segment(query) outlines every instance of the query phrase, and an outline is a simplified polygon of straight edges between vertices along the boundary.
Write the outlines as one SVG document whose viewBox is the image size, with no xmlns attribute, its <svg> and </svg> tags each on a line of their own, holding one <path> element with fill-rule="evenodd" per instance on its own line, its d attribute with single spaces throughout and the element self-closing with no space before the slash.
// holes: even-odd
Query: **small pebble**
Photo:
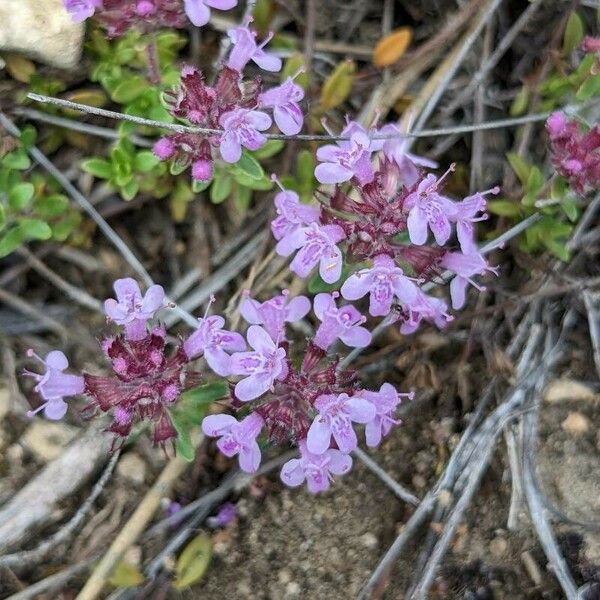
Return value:
<svg viewBox="0 0 600 600">
<path fill-rule="evenodd" d="M 561 424 L 561 428 L 568 433 L 577 434 L 583 434 L 588 432 L 591 427 L 591 422 L 586 416 L 578 412 L 570 412 L 565 420 Z"/>
<path fill-rule="evenodd" d="M 363 546 L 370 549 L 375 549 L 378 545 L 378 539 L 372 532 L 368 532 L 361 536 L 360 541 Z"/>
<path fill-rule="evenodd" d="M 493 557 L 497 559 L 501 558 L 506 555 L 508 548 L 508 543 L 506 539 L 502 537 L 495 537 L 490 543 L 490 551 Z"/>
</svg>

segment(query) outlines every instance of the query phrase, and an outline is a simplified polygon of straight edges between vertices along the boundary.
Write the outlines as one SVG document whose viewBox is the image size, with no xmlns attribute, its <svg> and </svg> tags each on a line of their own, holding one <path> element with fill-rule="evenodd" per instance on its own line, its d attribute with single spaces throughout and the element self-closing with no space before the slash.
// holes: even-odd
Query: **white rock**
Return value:
<svg viewBox="0 0 600 600">
<path fill-rule="evenodd" d="M 583 434 L 588 432 L 591 427 L 591 422 L 584 414 L 577 412 L 570 412 L 565 420 L 561 424 L 562 429 L 568 433 L 577 434 Z"/>
<path fill-rule="evenodd" d="M 62 422 L 49 421 L 41 419 L 36 419 L 28 428 L 23 436 L 22 441 L 24 445 L 39 461 L 44 463 L 49 462 L 60 456 L 66 447 L 75 437 L 79 430 Z"/>
<path fill-rule="evenodd" d="M 62 0 L 0 0 L 0 51 L 19 53 L 49 65 L 66 69 L 75 67 L 80 60 L 83 37 L 85 28 L 83 24 L 75 24 L 65 9 Z"/>
<path fill-rule="evenodd" d="M 544 399 L 551 403 L 555 403 L 563 401 L 588 401 L 596 399 L 596 395 L 592 389 L 582 383 L 575 380 L 564 378 L 553 380 L 549 383 L 544 392 Z"/>
<path fill-rule="evenodd" d="M 116 468 L 117 474 L 135 484 L 143 484 L 146 476 L 146 464 L 142 458 L 138 455 L 130 452 L 124 455 L 119 461 Z"/>
</svg>

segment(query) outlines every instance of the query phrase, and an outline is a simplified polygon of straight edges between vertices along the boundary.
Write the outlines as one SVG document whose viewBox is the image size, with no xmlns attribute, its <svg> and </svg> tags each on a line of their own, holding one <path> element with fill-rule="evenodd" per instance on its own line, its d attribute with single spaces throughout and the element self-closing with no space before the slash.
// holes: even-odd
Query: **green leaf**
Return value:
<svg viewBox="0 0 600 600">
<path fill-rule="evenodd" d="M 354 76 L 356 69 L 356 64 L 351 60 L 346 60 L 340 63 L 325 81 L 321 91 L 320 108 L 323 112 L 340 106 L 349 96 L 354 80 Z"/>
<path fill-rule="evenodd" d="M 584 25 L 582 19 L 576 12 L 572 12 L 567 23 L 563 40 L 563 54 L 568 56 L 579 46 L 584 36 Z"/>
<path fill-rule="evenodd" d="M 530 97 L 529 87 L 523 86 L 514 99 L 511 105 L 509 112 L 510 116 L 515 117 L 519 116 L 525 113 L 527 109 L 529 102 L 529 95 Z"/>
<path fill-rule="evenodd" d="M 578 207 L 576 202 L 571 198 L 566 197 L 561 203 L 560 206 L 563 211 L 569 220 L 574 223 L 577 221 L 579 213 Z"/>
<path fill-rule="evenodd" d="M 20 220 L 19 225 L 18 225 L 22 232 L 24 239 L 41 240 L 46 240 L 50 239 L 52 235 L 52 231 L 49 225 L 42 220 L 30 218 Z"/>
<path fill-rule="evenodd" d="M 4 156 L 1 161 L 1 164 L 9 169 L 22 170 L 28 169 L 31 165 L 31 162 L 25 150 L 20 149 L 9 153 Z"/>
<path fill-rule="evenodd" d="M 547 249 L 555 256 L 564 262 L 568 262 L 570 258 L 570 253 L 564 244 L 555 239 L 549 238 L 542 238 L 542 242 Z"/>
<path fill-rule="evenodd" d="M 176 441 L 176 452 L 180 457 L 189 462 L 193 461 L 195 454 L 195 450 L 192 444 L 186 420 L 177 411 L 171 411 L 170 414 L 172 423 L 176 430 L 178 435 Z"/>
<path fill-rule="evenodd" d="M 82 169 L 87 172 L 98 178 L 105 179 L 110 179 L 113 174 L 113 168 L 111 163 L 106 160 L 95 158 L 90 158 L 82 161 L 81 166 Z"/>
<path fill-rule="evenodd" d="M 528 193 L 535 194 L 539 193 L 544 186 L 545 182 L 543 175 L 540 169 L 536 166 L 532 166 L 530 170 L 529 174 L 525 188 Z"/>
<path fill-rule="evenodd" d="M 20 246 L 24 241 L 24 236 L 20 227 L 14 226 L 0 238 L 0 259 L 10 254 Z"/>
<path fill-rule="evenodd" d="M 150 151 L 141 151 L 136 154 L 134 161 L 134 168 L 137 172 L 141 172 L 143 173 L 151 171 L 160 162 L 158 158 Z"/>
<path fill-rule="evenodd" d="M 253 194 L 251 189 L 247 187 L 243 186 L 237 185 L 233 197 L 235 204 L 242 214 L 246 212 L 251 202 Z"/>
<path fill-rule="evenodd" d="M 113 101 L 123 104 L 127 104 L 133 101 L 144 93 L 148 85 L 148 82 L 140 76 L 131 76 L 119 84 L 112 92 L 111 96 Z"/>
<path fill-rule="evenodd" d="M 180 555 L 176 565 L 176 576 L 173 585 L 176 589 L 180 591 L 198 582 L 204 575 L 210 562 L 212 554 L 212 540 L 204 534 L 200 534 L 189 543 Z"/>
<path fill-rule="evenodd" d="M 199 386 L 186 391 L 181 396 L 181 400 L 185 405 L 189 404 L 206 407 L 208 406 L 217 400 L 227 397 L 229 394 L 229 387 L 226 381 L 221 380 Z"/>
<path fill-rule="evenodd" d="M 262 160 L 270 158 L 276 155 L 283 150 L 285 144 L 284 140 L 269 139 L 261 148 L 253 152 L 252 156 L 258 160 Z"/>
<path fill-rule="evenodd" d="M 0 203 L 0 231 L 4 229 L 6 225 L 7 221 L 6 216 L 6 212 L 4 207 L 2 203 Z"/>
<path fill-rule="evenodd" d="M 223 171 L 217 171 L 214 178 L 213 183 L 210 189 L 210 199 L 212 203 L 219 204 L 228 198 L 232 190 L 232 179 L 228 174 Z"/>
<path fill-rule="evenodd" d="M 206 190 L 211 184 L 213 180 L 211 179 L 212 180 L 205 181 L 201 181 L 193 180 L 192 183 L 192 189 L 193 193 L 197 194 L 202 192 Z"/>
<path fill-rule="evenodd" d="M 240 159 L 234 166 L 234 170 L 239 170 L 249 177 L 256 180 L 262 179 L 265 176 L 262 167 L 256 159 L 244 150 Z"/>
<path fill-rule="evenodd" d="M 35 191 L 34 187 L 31 183 L 23 182 L 13 186 L 8 195 L 8 201 L 11 208 L 15 211 L 21 211 L 27 207 L 33 198 Z"/>
<path fill-rule="evenodd" d="M 139 586 L 144 582 L 145 578 L 138 568 L 124 561 L 120 561 L 114 569 L 111 576 L 108 581 L 112 586 L 119 588 L 130 588 Z"/>
<path fill-rule="evenodd" d="M 280 76 L 282 82 L 286 81 L 288 77 L 292 77 L 298 73 L 299 69 L 305 68 L 305 64 L 304 55 L 301 53 L 293 53 L 285 62 Z M 308 89 L 310 82 L 310 75 L 307 70 L 297 76 L 295 79 L 295 83 L 305 90 Z"/>
<path fill-rule="evenodd" d="M 69 208 L 69 200 L 66 196 L 59 194 L 55 194 L 46 197 L 37 199 L 34 205 L 34 210 L 37 216 L 45 218 L 50 218 L 57 217 L 64 213 Z"/>
<path fill-rule="evenodd" d="M 120 188 L 120 192 L 123 199 L 127 201 L 132 200 L 137 194 L 139 190 L 139 184 L 135 179 L 131 179 L 131 180 Z"/>
<path fill-rule="evenodd" d="M 594 75 L 584 81 L 581 85 L 577 91 L 576 96 L 577 100 L 582 101 L 587 101 L 596 96 L 600 93 L 600 75 Z"/>
<path fill-rule="evenodd" d="M 526 186 L 530 171 L 531 167 L 525 160 L 515 153 L 510 152 L 506 154 L 508 162 L 522 184 L 524 186 Z"/>
<path fill-rule="evenodd" d="M 232 174 L 236 182 L 240 185 L 248 188 L 252 190 L 263 191 L 267 191 L 273 189 L 273 183 L 271 179 L 265 176 L 261 179 L 257 180 L 250 177 L 245 173 L 241 171 L 233 171 Z"/>
<path fill-rule="evenodd" d="M 497 215 L 502 216 L 514 218 L 519 217 L 521 212 L 520 208 L 518 204 L 510 200 L 504 200 L 501 199 L 497 200 L 492 200 L 487 202 L 487 207 L 490 212 Z"/>
<path fill-rule="evenodd" d="M 25 148 L 29 148 L 34 145 L 37 139 L 37 132 L 35 128 L 29 125 L 27 125 L 22 129 L 21 134 L 19 138 L 21 142 Z"/>
</svg>

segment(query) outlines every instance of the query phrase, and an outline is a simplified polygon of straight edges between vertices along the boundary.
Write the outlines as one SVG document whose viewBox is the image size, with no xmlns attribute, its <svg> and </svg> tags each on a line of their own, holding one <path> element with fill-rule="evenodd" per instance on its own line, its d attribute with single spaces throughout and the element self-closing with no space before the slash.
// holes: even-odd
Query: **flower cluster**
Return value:
<svg viewBox="0 0 600 600">
<path fill-rule="evenodd" d="M 301 277 L 307 277 L 318 264 L 321 279 L 330 285 L 340 281 L 340 294 L 347 300 L 356 300 L 369 295 L 369 314 L 382 317 L 392 314 L 391 319 L 400 321 L 403 334 L 413 332 L 423 319 L 441 327 L 452 318 L 444 301 L 424 293 L 420 286 L 445 268 L 456 275 L 450 287 L 453 308 L 458 309 L 464 305 L 467 284 L 483 289 L 472 277 L 492 270 L 478 251 L 474 235 L 474 223 L 487 218 L 485 194 L 499 192 L 497 188 L 454 201 L 442 193 L 443 180 L 454 167 L 441 177 L 424 173 L 421 167 L 435 167 L 434 162 L 406 153 L 406 142 L 395 125 L 386 125 L 378 131 L 367 131 L 355 122 L 349 122 L 342 132 L 343 139 L 336 144 L 323 146 L 316 152 L 320 162 L 314 173 L 321 183 L 336 185 L 332 193 L 316 192 L 323 196 L 320 209 L 301 204 L 296 193 L 282 188 L 275 198 L 276 218 L 272 223 L 272 232 L 277 241 L 276 251 L 283 256 L 295 255 L 289 268 Z M 352 198 L 340 186 L 348 181 L 352 184 L 355 194 Z M 341 282 L 345 259 L 352 272 Z M 382 151 L 378 166 L 374 164 L 375 153 Z M 430 232 L 435 243 L 428 244 Z M 458 243 L 453 243 L 453 232 Z"/>
<path fill-rule="evenodd" d="M 355 374 L 338 368 L 338 359 L 327 357 L 327 352 L 338 339 L 350 347 L 364 347 L 371 343 L 371 334 L 363 325 L 366 319 L 353 306 L 338 306 L 338 294 L 319 294 L 314 298 L 313 310 L 320 324 L 300 359 L 296 360 L 293 345 L 286 340 L 285 324 L 304 318 L 312 308 L 308 298 L 301 296 L 291 299 L 286 290 L 280 295 L 261 303 L 245 295 L 240 312 L 250 325 L 246 337 L 249 349 L 232 351 L 232 346 L 219 343 L 223 354 L 219 372 L 232 378 L 232 407 L 247 415 L 241 420 L 225 413 L 206 416 L 201 427 L 206 435 L 219 438 L 216 446 L 228 457 L 238 456 L 240 467 L 247 472 L 255 472 L 260 464 L 261 455 L 257 440 L 263 429 L 271 442 L 279 444 L 289 442 L 299 446 L 300 456 L 287 462 L 281 470 L 281 481 L 290 486 L 296 486 L 305 481 L 311 493 L 327 490 L 333 477 L 348 472 L 353 464 L 350 454 L 359 442 L 353 425 L 364 424 L 367 445 L 376 447 L 397 421 L 394 412 L 405 394 L 398 394 L 390 384 L 384 384 L 378 392 L 360 389 Z"/>
<path fill-rule="evenodd" d="M 596 125 L 585 133 L 581 132 L 579 124 L 574 120 L 569 120 L 564 113 L 555 112 L 547 119 L 546 126 L 550 140 L 550 146 L 552 163 L 560 174 L 567 179 L 571 188 L 578 194 L 583 194 L 591 189 L 598 189 L 600 185 L 600 126 Z"/>
<path fill-rule="evenodd" d="M 30 414 L 43 410 L 48 419 L 61 419 L 67 411 L 66 397 L 83 394 L 90 401 L 83 413 L 91 416 L 97 412 L 110 413 L 113 420 L 107 430 L 115 435 L 115 440 L 125 441 L 136 421 L 149 421 L 153 426 L 153 443 L 164 447 L 167 442 L 176 440 L 177 434 L 168 412 L 177 402 L 182 392 L 199 383 L 199 374 L 190 368 L 191 361 L 203 354 L 208 363 L 219 371 L 219 350 L 214 339 L 219 339 L 219 346 L 234 350 L 245 347 L 243 338 L 238 334 L 227 332 L 217 327 L 223 323 L 221 316 L 199 319 L 199 329 L 170 352 L 167 351 L 165 330 L 159 326 L 148 327 L 148 323 L 164 305 L 164 292 L 161 286 L 152 285 L 142 297 L 137 281 L 128 278 L 117 280 L 114 285 L 116 299 L 106 299 L 104 309 L 109 321 L 123 328 L 123 332 L 103 339 L 101 343 L 102 352 L 111 364 L 112 375 L 96 375 L 85 373 L 79 375 L 64 373 L 70 364 L 61 351 L 52 351 L 43 360 L 30 350 L 27 356 L 34 357 L 44 365 L 44 375 L 24 371 L 26 375 L 36 380 L 35 390 L 45 402 Z"/>
<path fill-rule="evenodd" d="M 146 31 L 151 31 L 161 27 L 184 28 L 187 24 L 189 19 L 195 26 L 202 26 L 209 22 L 211 8 L 222 10 L 229 10 L 237 5 L 237 0 L 63 0 L 64 6 L 75 22 L 80 23 L 93 16 L 97 19 L 106 30 L 109 37 L 115 37 L 121 35 L 133 27 Z"/>
<path fill-rule="evenodd" d="M 207 85 L 201 72 L 193 67 L 187 66 L 182 69 L 180 84 L 177 89 L 164 95 L 168 108 L 174 117 L 195 126 L 216 131 L 211 135 L 188 133 L 175 133 L 161 138 L 154 146 L 155 155 L 163 161 L 173 160 L 179 172 L 191 165 L 193 178 L 198 181 L 209 181 L 212 177 L 212 164 L 214 155 L 229 163 L 236 163 L 241 159 L 242 147 L 257 151 L 267 140 L 263 132 L 272 126 L 272 116 L 264 111 L 271 110 L 277 127 L 285 134 L 297 134 L 301 129 L 304 117 L 299 105 L 304 96 L 303 89 L 294 82 L 294 77 L 288 77 L 283 84 L 263 91 L 260 80 L 244 81 L 243 71 L 251 60 L 264 70 L 276 72 L 282 68 L 281 59 L 265 51 L 264 47 L 271 38 L 271 34 L 259 45 L 256 41 L 256 33 L 250 30 L 247 24 L 228 31 L 233 44 L 228 60 L 221 70 L 214 86 Z"/>
</svg>

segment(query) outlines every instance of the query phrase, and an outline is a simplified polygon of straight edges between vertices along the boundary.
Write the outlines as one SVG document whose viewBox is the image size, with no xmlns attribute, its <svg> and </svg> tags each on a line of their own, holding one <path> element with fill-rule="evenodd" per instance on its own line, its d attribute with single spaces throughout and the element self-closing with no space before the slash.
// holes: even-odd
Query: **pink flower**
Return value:
<svg viewBox="0 0 600 600">
<path fill-rule="evenodd" d="M 340 295 L 336 291 L 332 294 L 322 293 L 317 295 L 314 300 L 314 313 L 322 322 L 317 331 L 313 343 L 323 350 L 327 350 L 338 338 L 347 345 L 351 347 L 366 347 L 371 343 L 372 335 L 362 324 L 367 320 L 357 309 L 350 305 L 337 308 L 335 299 Z"/>
<path fill-rule="evenodd" d="M 274 198 L 274 202 L 278 216 L 272 221 L 271 226 L 272 233 L 276 240 L 280 240 L 297 229 L 302 225 L 307 225 L 314 222 L 318 222 L 320 212 L 317 207 L 302 204 L 297 193 L 293 191 L 284 189 L 274 175 L 271 179 L 278 184 L 281 190 Z"/>
<path fill-rule="evenodd" d="M 501 190 L 497 186 L 489 190 L 483 192 L 479 192 L 465 198 L 460 202 L 454 204 L 455 211 L 451 218 L 456 224 L 456 230 L 461 249 L 465 253 L 476 252 L 477 248 L 474 236 L 474 223 L 488 219 L 487 213 L 477 217 L 477 215 L 485 210 L 486 206 L 486 201 L 484 197 L 486 193 L 496 194 Z"/>
<path fill-rule="evenodd" d="M 176 151 L 176 147 L 172 139 L 168 137 L 163 137 L 156 142 L 153 147 L 153 152 L 159 159 L 163 161 L 167 160 L 173 156 Z"/>
<path fill-rule="evenodd" d="M 316 454 L 322 454 L 329 448 L 332 436 L 341 452 L 348 453 L 357 448 L 357 437 L 351 423 L 368 423 L 375 418 L 376 410 L 372 403 L 357 395 L 352 397 L 345 393 L 337 394 L 325 394 L 318 397 L 313 406 L 319 411 L 308 431 L 307 440 L 307 449 Z"/>
<path fill-rule="evenodd" d="M 455 210 L 454 203 L 449 199 L 439 194 L 437 190 L 445 175 L 438 179 L 433 174 L 429 174 L 418 186 L 416 191 L 410 194 L 405 200 L 404 207 L 409 210 L 407 224 L 410 239 L 413 244 L 422 245 L 426 243 L 428 226 L 432 232 L 438 245 L 442 246 L 447 242 L 451 234 L 450 220 Z"/>
<path fill-rule="evenodd" d="M 276 246 L 276 252 L 282 256 L 289 256 L 296 250 L 300 249 L 290 264 L 290 269 L 299 276 L 304 278 L 308 276 L 314 267 L 319 263 L 319 272 L 322 279 L 327 283 L 334 283 L 340 278 L 342 269 L 342 255 L 336 244 L 346 237 L 342 228 L 337 225 L 320 225 L 314 222 L 305 227 L 299 227 L 281 239 Z"/>
<path fill-rule="evenodd" d="M 279 86 L 274 87 L 259 95 L 258 99 L 259 105 L 263 108 L 272 108 L 275 122 L 280 130 L 287 135 L 294 135 L 299 133 L 303 124 L 304 116 L 298 103 L 304 98 L 304 91 L 299 85 L 295 84 L 292 77 L 288 77 L 286 81 Z"/>
<path fill-rule="evenodd" d="M 256 32 L 250 30 L 246 25 L 229 30 L 228 34 L 234 45 L 229 58 L 227 65 L 230 68 L 241 73 L 249 61 L 251 60 L 264 70 L 268 71 L 277 72 L 281 70 L 282 62 L 280 58 L 272 54 L 265 52 L 263 48 L 274 37 L 271 32 L 261 45 L 256 45 Z"/>
<path fill-rule="evenodd" d="M 67 410 L 67 405 L 63 398 L 67 396 L 82 394 L 84 390 L 84 379 L 80 376 L 64 373 L 70 364 L 63 352 L 57 350 L 49 352 L 44 360 L 30 348 L 27 352 L 28 357 L 36 359 L 44 365 L 46 372 L 42 375 L 26 370 L 23 374 L 36 380 L 35 391 L 39 393 L 45 401 L 40 407 L 26 414 L 31 417 L 42 409 L 47 419 L 58 420 L 64 416 Z"/>
<path fill-rule="evenodd" d="M 97 9 L 102 7 L 102 0 L 63 0 L 64 6 L 69 13 L 72 19 L 76 23 L 80 23 L 93 16 L 96 10 Z"/>
<path fill-rule="evenodd" d="M 411 154 L 406 151 L 407 143 L 407 138 L 401 134 L 400 130 L 397 125 L 389 123 L 382 127 L 378 132 L 380 134 L 392 134 L 396 137 L 386 139 L 383 144 L 383 152 L 386 158 L 396 164 L 399 169 L 401 178 L 404 185 L 408 188 L 412 187 L 420 178 L 420 172 L 417 167 L 437 168 L 438 164 L 434 161 L 415 155 Z"/>
<path fill-rule="evenodd" d="M 165 295 L 162 286 L 153 284 L 142 298 L 138 283 L 133 278 L 123 278 L 115 281 L 113 286 L 118 300 L 107 299 L 104 304 L 104 309 L 108 318 L 118 324 L 125 326 L 127 337 L 132 340 L 139 340 L 145 337 L 146 333 L 145 322 L 153 318 L 155 312 L 162 307 Z"/>
<path fill-rule="evenodd" d="M 237 352 L 245 350 L 246 346 L 244 339 L 239 333 L 227 331 L 223 329 L 225 322 L 223 317 L 216 315 L 199 319 L 198 329 L 183 343 L 183 350 L 190 361 L 202 354 L 213 371 L 219 375 L 226 376 L 230 374 L 229 367 L 230 356 L 228 352 Z"/>
<path fill-rule="evenodd" d="M 192 176 L 194 180 L 203 182 L 211 180 L 213 175 L 212 165 L 212 161 L 207 159 L 198 159 L 192 163 Z"/>
<path fill-rule="evenodd" d="M 275 343 L 285 339 L 285 323 L 297 321 L 305 317 L 311 307 L 309 299 L 304 296 L 298 296 L 288 301 L 289 290 L 283 290 L 281 294 L 261 303 L 249 297 L 247 291 L 240 307 L 240 311 L 245 320 L 251 325 L 262 325 Z"/>
<path fill-rule="evenodd" d="M 245 402 L 256 399 L 269 390 L 277 379 L 284 380 L 288 373 L 285 350 L 276 346 L 269 334 L 261 326 L 253 325 L 248 328 L 247 338 L 249 344 L 254 350 L 250 352 L 238 352 L 230 356 L 230 374 L 246 376 L 235 385 L 235 395 L 240 401 Z"/>
<path fill-rule="evenodd" d="M 237 0 L 184 0 L 185 11 L 189 19 L 195 26 L 200 27 L 208 23 L 210 16 L 210 7 L 220 10 L 229 10 L 237 5 Z"/>
<path fill-rule="evenodd" d="M 242 470 L 249 473 L 255 473 L 261 461 L 261 452 L 256 440 L 263 426 L 264 420 L 254 411 L 240 422 L 230 415 L 211 415 L 204 418 L 202 424 L 202 430 L 209 437 L 221 437 L 217 442 L 217 446 L 222 453 L 230 458 L 238 454 L 239 465 Z"/>
<path fill-rule="evenodd" d="M 379 255 L 374 258 L 374 266 L 360 271 L 352 275 L 345 281 L 340 290 L 343 297 L 347 300 L 356 300 L 370 293 L 369 313 L 373 316 L 385 316 L 390 312 L 394 296 L 398 298 L 402 306 L 410 306 L 417 296 L 417 286 L 406 276 L 401 268 L 396 265 L 393 259 L 386 255 Z"/>
<path fill-rule="evenodd" d="M 400 332 L 404 335 L 410 334 L 417 330 L 422 320 L 433 322 L 439 328 L 443 328 L 454 318 L 448 312 L 448 307 L 445 301 L 438 298 L 427 295 L 418 288 L 416 298 L 411 304 L 406 306 L 403 311 L 404 319 L 400 327 Z"/>
<path fill-rule="evenodd" d="M 401 395 L 412 399 L 415 395 L 412 393 L 399 394 L 393 386 L 388 383 L 384 383 L 378 392 L 368 391 L 367 390 L 360 392 L 360 396 L 372 403 L 375 408 L 376 414 L 374 419 L 365 425 L 366 444 L 370 447 L 374 447 L 378 446 L 382 438 L 388 435 L 391 430 L 393 425 L 397 425 L 401 422 L 394 419 L 392 415 L 401 401 Z"/>
<path fill-rule="evenodd" d="M 260 132 L 269 128 L 272 122 L 270 117 L 265 113 L 259 111 L 236 108 L 220 116 L 219 122 L 224 131 L 220 139 L 220 149 L 223 160 L 230 163 L 236 163 L 240 159 L 243 146 L 251 150 L 258 150 L 266 141 L 266 137 Z"/>
<path fill-rule="evenodd" d="M 335 449 L 329 449 L 321 454 L 315 454 L 309 451 L 305 441 L 299 442 L 300 458 L 290 460 L 283 465 L 280 475 L 282 482 L 289 487 L 297 487 L 306 480 L 309 492 L 316 493 L 325 491 L 329 488 L 334 475 L 343 475 L 349 472 L 352 466 L 352 458 L 347 454 Z"/>
<path fill-rule="evenodd" d="M 480 291 L 484 291 L 485 287 L 479 285 L 472 280 L 473 275 L 484 274 L 488 271 L 497 274 L 497 270 L 488 265 L 483 256 L 475 252 L 467 254 L 449 252 L 443 258 L 441 262 L 441 266 L 457 274 L 450 284 L 450 291 L 453 309 L 459 309 L 463 307 L 465 302 L 466 286 L 470 284 Z"/>
<path fill-rule="evenodd" d="M 327 145 L 320 147 L 317 151 L 317 157 L 322 163 L 315 168 L 315 176 L 320 183 L 327 184 L 336 184 L 348 181 L 355 177 L 361 185 L 371 182 L 374 177 L 374 171 L 371 162 L 371 155 L 374 149 L 368 135 L 362 127 L 356 123 L 350 121 L 342 132 L 342 136 L 350 136 L 350 140 L 343 140 L 334 145 Z"/>
</svg>

